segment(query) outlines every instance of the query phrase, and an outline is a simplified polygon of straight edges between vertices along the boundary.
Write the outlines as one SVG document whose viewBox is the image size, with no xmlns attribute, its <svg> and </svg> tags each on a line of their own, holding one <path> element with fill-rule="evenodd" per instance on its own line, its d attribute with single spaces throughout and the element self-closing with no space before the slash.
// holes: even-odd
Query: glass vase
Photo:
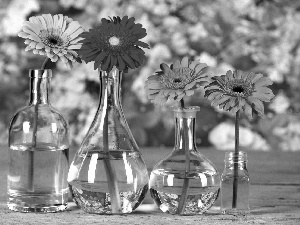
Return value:
<svg viewBox="0 0 300 225">
<path fill-rule="evenodd" d="M 51 70 L 30 70 L 30 100 L 28 105 L 16 113 L 11 121 L 9 129 L 9 172 L 7 177 L 8 185 L 8 208 L 15 211 L 28 212 L 55 212 L 67 209 L 68 191 L 67 175 L 69 166 L 68 159 L 69 144 L 68 123 L 61 114 L 50 105 L 49 98 Z"/>
<path fill-rule="evenodd" d="M 179 108 L 174 110 L 175 114 L 175 146 L 172 152 L 165 158 L 155 165 L 150 176 L 150 190 L 151 196 L 157 205 L 163 212 L 167 212 L 173 214 L 181 214 L 186 215 L 201 214 L 209 209 L 218 197 L 219 191 L 220 180 L 218 171 L 210 161 L 198 151 L 195 142 L 195 134 L 196 112 L 199 111 L 199 107 L 192 107 L 188 108 Z"/>
<path fill-rule="evenodd" d="M 114 67 L 109 73 L 100 70 L 100 99 L 97 112 L 89 130 L 76 154 L 69 170 L 68 180 L 74 200 L 79 207 L 88 213 L 107 214 L 111 214 L 130 213 L 140 205 L 143 200 L 148 189 L 148 172 L 137 145 L 128 126 L 122 110 L 120 95 L 121 91 L 121 81 L 122 73 Z"/>
<path fill-rule="evenodd" d="M 244 215 L 250 213 L 249 201 L 249 197 L 250 181 L 248 172 L 247 167 L 247 153 L 240 151 L 236 157 L 235 152 L 226 152 L 225 157 L 225 168 L 221 176 L 221 210 L 223 214 Z M 235 169 L 237 169 L 237 173 L 233 173 Z"/>
</svg>

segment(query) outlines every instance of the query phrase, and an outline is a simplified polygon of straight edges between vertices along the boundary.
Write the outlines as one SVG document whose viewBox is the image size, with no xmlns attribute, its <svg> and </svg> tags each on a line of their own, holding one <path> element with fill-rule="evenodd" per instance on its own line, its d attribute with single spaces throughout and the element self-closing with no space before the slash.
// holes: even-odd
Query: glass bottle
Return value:
<svg viewBox="0 0 300 225">
<path fill-rule="evenodd" d="M 221 176 L 221 210 L 223 214 L 240 214 L 244 215 L 250 213 L 249 200 L 249 194 L 250 182 L 249 175 L 247 169 L 247 153 L 240 151 L 236 157 L 234 152 L 225 152 L 225 168 Z M 235 165 L 237 170 L 237 177 L 235 181 L 234 177 L 234 169 Z M 234 202 L 234 197 L 236 194 L 236 202 Z M 234 181 L 236 184 L 234 186 Z"/>
<path fill-rule="evenodd" d="M 30 78 L 30 100 L 28 105 L 16 113 L 11 121 L 9 129 L 9 172 L 7 177 L 8 185 L 8 208 L 15 211 L 28 212 L 55 212 L 67 209 L 68 192 L 67 175 L 69 166 L 68 159 L 69 144 L 68 123 L 62 115 L 50 105 L 49 98 L 50 82 L 52 71 L 48 69 L 46 70 L 30 70 L 29 74 Z"/>
<path fill-rule="evenodd" d="M 164 212 L 168 212 L 172 214 L 201 214 L 211 207 L 217 198 L 219 193 L 220 180 L 218 171 L 210 161 L 197 150 L 194 138 L 195 134 L 196 112 L 201 109 L 198 107 L 192 107 L 188 108 L 179 108 L 174 110 L 175 114 L 175 146 L 172 152 L 165 158 L 155 165 L 150 176 L 150 190 L 151 196 L 160 209 Z"/>
<path fill-rule="evenodd" d="M 140 205 L 143 200 L 148 189 L 148 172 L 137 145 L 128 126 L 122 109 L 120 96 L 121 90 L 121 81 L 122 73 L 114 67 L 110 72 L 100 71 L 100 99 L 97 112 L 89 130 L 74 157 L 69 170 L 68 180 L 73 197 L 73 199 L 80 208 L 89 213 L 106 214 L 113 214 L 130 213 Z"/>
</svg>

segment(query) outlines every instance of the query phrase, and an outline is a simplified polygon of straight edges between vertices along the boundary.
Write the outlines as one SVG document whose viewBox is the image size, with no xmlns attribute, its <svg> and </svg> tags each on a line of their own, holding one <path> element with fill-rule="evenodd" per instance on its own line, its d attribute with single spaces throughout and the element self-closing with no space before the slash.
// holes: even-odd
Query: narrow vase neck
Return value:
<svg viewBox="0 0 300 225">
<path fill-rule="evenodd" d="M 51 79 L 52 71 L 50 70 L 30 70 L 29 74 L 30 78 L 30 99 L 29 103 L 30 105 L 43 104 L 49 104 L 50 81 Z"/>
<path fill-rule="evenodd" d="M 193 108 L 179 109 L 174 110 L 175 114 L 175 149 L 182 150 L 194 150 L 196 149 L 195 138 L 195 130 L 196 116 L 196 112 L 200 110 L 199 109 L 198 107 L 191 107 Z"/>
<path fill-rule="evenodd" d="M 116 70 L 113 69 L 110 73 L 108 73 L 104 71 L 100 71 L 100 100 L 102 100 L 102 102 L 106 102 L 108 106 L 113 106 L 119 109 L 121 109 L 121 97 L 120 99 L 122 73 L 120 71 Z"/>
</svg>

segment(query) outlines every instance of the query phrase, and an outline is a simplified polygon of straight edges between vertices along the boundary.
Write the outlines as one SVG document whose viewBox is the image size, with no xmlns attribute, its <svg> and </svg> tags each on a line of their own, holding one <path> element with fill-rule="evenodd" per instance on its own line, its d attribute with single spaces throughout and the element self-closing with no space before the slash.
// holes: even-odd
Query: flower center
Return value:
<svg viewBox="0 0 300 225">
<path fill-rule="evenodd" d="M 38 36 L 45 45 L 50 47 L 51 48 L 55 47 L 60 49 L 66 47 L 70 42 L 70 37 L 68 36 L 63 37 L 60 35 L 60 30 L 58 29 L 51 29 L 47 30 L 41 30 Z"/>
<path fill-rule="evenodd" d="M 113 36 L 109 38 L 109 42 L 112 46 L 116 46 L 120 44 L 120 39 L 115 36 Z"/>
<path fill-rule="evenodd" d="M 173 82 L 175 83 L 179 83 L 183 81 L 182 80 L 178 78 L 175 78 Z"/>
<path fill-rule="evenodd" d="M 251 95 L 253 91 L 253 86 L 251 82 L 244 81 L 243 79 L 235 79 L 226 83 L 226 92 L 231 95 L 236 96 L 247 97 Z"/>
<path fill-rule="evenodd" d="M 59 43 L 58 42 L 55 38 L 51 37 L 49 37 L 48 40 L 50 43 L 55 45 Z"/>
<path fill-rule="evenodd" d="M 240 86 L 237 86 L 233 87 L 232 91 L 233 89 L 233 92 L 242 93 L 244 92 L 244 88 Z"/>
<path fill-rule="evenodd" d="M 184 89 L 186 85 L 190 83 L 192 79 L 191 75 L 193 71 L 189 68 L 184 67 L 182 68 L 176 68 L 169 72 L 164 74 L 162 77 L 162 82 L 164 86 L 170 89 L 176 90 L 177 89 Z"/>
</svg>

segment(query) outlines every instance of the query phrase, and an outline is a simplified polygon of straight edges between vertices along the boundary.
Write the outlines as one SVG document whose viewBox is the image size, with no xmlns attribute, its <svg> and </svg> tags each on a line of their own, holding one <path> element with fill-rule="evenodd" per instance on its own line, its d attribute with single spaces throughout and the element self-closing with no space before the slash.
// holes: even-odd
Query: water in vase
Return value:
<svg viewBox="0 0 300 225">
<path fill-rule="evenodd" d="M 25 212 L 54 212 L 66 209 L 68 200 L 68 192 L 67 175 L 69 166 L 68 161 L 68 149 L 58 149 L 52 146 L 45 144 L 40 144 L 35 148 L 24 145 L 12 145 L 10 149 L 10 161 L 8 179 L 8 200 L 7 204 L 10 210 Z"/>
<path fill-rule="evenodd" d="M 109 155 L 102 151 L 93 151 L 89 151 L 87 155 L 82 157 L 82 165 L 78 172 L 79 174 L 76 179 L 70 179 L 69 183 L 73 198 L 77 205 L 85 211 L 90 213 L 105 214 L 112 214 L 110 193 L 108 188 L 108 184 L 104 164 L 104 160 L 109 160 L 116 175 L 118 188 L 121 202 L 121 209 L 122 213 L 129 213 L 139 206 L 143 200 L 148 189 L 148 180 L 147 169 L 138 152 L 124 151 L 110 151 Z M 75 165 L 71 166 L 70 172 L 78 170 Z M 68 177 L 72 177 L 70 173 Z"/>
<path fill-rule="evenodd" d="M 151 195 L 155 202 L 158 206 L 163 212 L 168 212 L 176 215 L 181 195 L 184 178 L 184 174 L 168 172 L 160 170 L 155 170 L 151 172 L 150 181 L 150 191 Z M 211 207 L 214 203 L 218 196 L 219 192 L 219 185 L 214 185 L 214 180 L 218 180 L 218 174 L 214 174 L 204 173 L 196 172 L 198 173 L 189 174 L 189 185 L 188 194 L 183 214 L 201 214 Z"/>
</svg>

